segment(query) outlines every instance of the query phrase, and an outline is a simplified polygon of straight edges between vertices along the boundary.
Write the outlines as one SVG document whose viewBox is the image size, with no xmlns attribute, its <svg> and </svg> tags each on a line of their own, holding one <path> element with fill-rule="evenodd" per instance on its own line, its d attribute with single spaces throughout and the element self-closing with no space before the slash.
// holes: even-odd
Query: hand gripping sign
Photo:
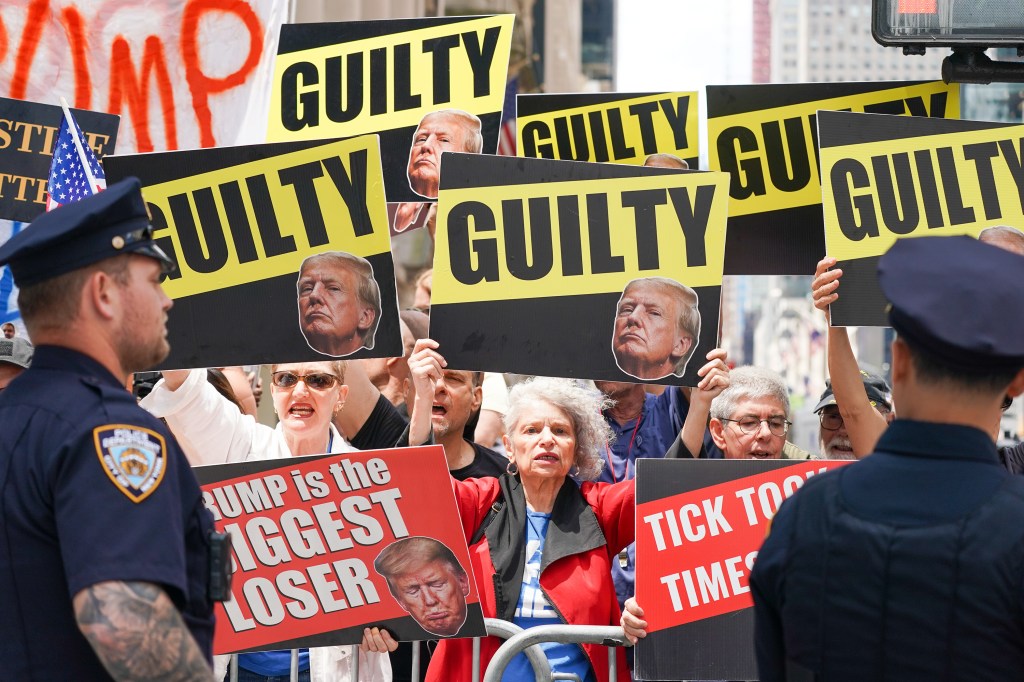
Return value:
<svg viewBox="0 0 1024 682">
<path fill-rule="evenodd" d="M 709 679 L 753 680 L 758 678 L 753 648 L 753 605 L 748 579 L 759 549 L 779 505 L 811 477 L 848 463 L 843 461 L 785 460 L 666 460 L 644 459 L 637 461 L 636 597 L 648 623 L 648 634 L 636 647 L 636 677 L 645 680 L 676 680 Z"/>
<path fill-rule="evenodd" d="M 451 367 L 555 376 L 695 385 L 699 362 L 688 362 L 693 357 L 701 358 L 717 344 L 727 180 L 725 174 L 538 159 L 453 154 L 447 158 L 439 198 L 430 329 Z"/>
<path fill-rule="evenodd" d="M 430 446 L 196 467 L 206 507 L 213 513 L 217 530 L 230 533 L 233 574 L 230 601 L 218 603 L 214 651 L 220 653 L 360 643 L 363 627 L 385 627 L 399 640 L 483 636 L 485 629 L 469 555 L 442 447 Z M 429 590 L 431 599 L 419 597 Z"/>
<path fill-rule="evenodd" d="M 168 334 L 172 352 L 161 367 L 198 367 L 326 360 L 344 357 L 390 357 L 402 355 L 393 264 L 384 200 L 378 143 L 375 135 L 349 139 L 258 145 L 110 157 L 105 163 L 110 181 L 132 174 L 140 178 L 158 244 L 177 261 L 178 269 L 164 281 L 164 289 L 175 302 L 169 313 Z"/>
<path fill-rule="evenodd" d="M 489 154 L 495 151 L 504 97 L 514 15 L 499 15 L 283 25 L 275 68 L 267 141 L 290 141 L 379 133 L 387 199 L 391 202 L 419 202 L 436 198 L 441 151 L 458 151 Z"/>
<path fill-rule="evenodd" d="M 708 86 L 709 168 L 730 174 L 729 235 L 726 247 L 725 274 L 811 274 L 824 254 L 816 117 L 818 110 L 840 110 L 940 118 L 959 118 L 959 86 L 935 82 L 834 83 Z"/>
<path fill-rule="evenodd" d="M 877 282 L 877 261 L 898 239 L 926 235 L 979 235 L 987 228 L 1004 225 L 1020 229 L 1024 224 L 1024 126 L 989 122 L 906 119 L 887 116 L 838 112 L 819 112 L 818 123 L 821 146 L 822 188 L 827 254 L 836 258 L 843 272 L 838 299 L 831 307 L 831 322 L 837 326 L 887 326 L 886 302 Z"/>
</svg>

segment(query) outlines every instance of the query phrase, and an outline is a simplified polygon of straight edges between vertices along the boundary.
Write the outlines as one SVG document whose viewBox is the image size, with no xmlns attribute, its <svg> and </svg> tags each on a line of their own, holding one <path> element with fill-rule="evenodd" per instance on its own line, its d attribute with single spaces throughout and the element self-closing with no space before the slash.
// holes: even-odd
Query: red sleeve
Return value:
<svg viewBox="0 0 1024 682">
<path fill-rule="evenodd" d="M 464 533 L 467 539 L 471 539 L 476 530 L 483 521 L 492 504 L 501 492 L 497 478 L 470 478 L 463 481 L 451 478 Z"/>
<path fill-rule="evenodd" d="M 594 510 L 612 553 L 617 553 L 635 541 L 635 485 L 634 478 L 614 484 L 586 482 L 581 485 L 581 492 Z"/>
</svg>

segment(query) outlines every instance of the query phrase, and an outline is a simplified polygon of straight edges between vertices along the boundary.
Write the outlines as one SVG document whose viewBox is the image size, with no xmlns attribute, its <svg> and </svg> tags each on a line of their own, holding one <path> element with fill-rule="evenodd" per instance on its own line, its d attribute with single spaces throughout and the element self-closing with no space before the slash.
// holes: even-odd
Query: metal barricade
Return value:
<svg viewBox="0 0 1024 682">
<path fill-rule="evenodd" d="M 604 626 L 556 625 L 534 627 L 526 630 L 512 623 L 499 619 L 485 618 L 485 625 L 488 635 L 506 640 L 498 650 L 485 671 L 483 682 L 499 682 L 509 662 L 519 653 L 525 654 L 533 669 L 536 680 L 543 682 L 577 679 L 573 676 L 551 672 L 549 662 L 540 646 L 541 642 L 578 643 L 589 643 L 602 644 L 609 647 L 609 682 L 617 682 L 615 646 L 630 646 L 621 627 Z M 481 638 L 473 638 L 472 682 L 480 682 Z M 419 682 L 420 642 L 414 642 L 411 680 Z M 290 682 L 297 682 L 299 673 L 299 649 L 291 649 Z M 359 651 L 357 645 L 352 645 L 353 665 L 352 682 L 359 680 Z M 237 682 L 238 670 L 237 655 L 231 655 L 228 682 Z"/>
<path fill-rule="evenodd" d="M 617 682 L 616 661 L 616 646 L 630 646 L 621 627 L 613 626 L 566 625 L 560 624 L 533 627 L 522 631 L 509 638 L 497 651 L 487 667 L 482 682 L 500 682 L 507 666 L 518 653 L 541 647 L 535 646 L 543 642 L 600 644 L 609 647 L 609 682 Z M 549 667 L 543 677 L 534 663 L 534 668 L 538 682 L 547 682 L 554 680 L 576 679 L 575 675 L 552 674 Z"/>
<path fill-rule="evenodd" d="M 485 625 L 488 635 L 507 640 L 512 637 L 524 632 L 523 628 L 504 620 L 491 618 L 484 618 Z M 525 654 L 534 670 L 537 679 L 547 679 L 551 675 L 549 663 L 542 649 L 538 646 L 531 646 L 525 648 Z M 481 638 L 474 638 L 472 648 L 472 663 L 471 682 L 480 682 Z M 414 682 L 419 682 L 420 647 L 424 642 L 413 642 L 413 652 L 412 669 L 410 679 Z"/>
</svg>

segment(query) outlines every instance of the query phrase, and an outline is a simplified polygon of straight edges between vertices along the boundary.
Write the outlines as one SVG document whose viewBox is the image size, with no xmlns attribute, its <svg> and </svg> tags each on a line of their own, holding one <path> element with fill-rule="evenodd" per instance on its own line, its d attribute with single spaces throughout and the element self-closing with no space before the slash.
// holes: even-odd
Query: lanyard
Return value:
<svg viewBox="0 0 1024 682">
<path fill-rule="evenodd" d="M 633 429 L 627 449 L 627 453 L 624 471 L 624 476 L 623 480 L 630 480 L 630 474 L 631 453 L 638 430 L 643 418 L 643 410 L 638 416 L 636 424 Z M 610 447 L 606 444 L 606 458 L 608 462 L 610 474 L 612 478 L 612 483 L 618 483 L 618 478 L 614 466 Z"/>
<path fill-rule="evenodd" d="M 332 453 L 333 437 L 333 433 L 329 428 L 329 437 L 327 445 L 327 454 L 328 454 Z"/>
</svg>

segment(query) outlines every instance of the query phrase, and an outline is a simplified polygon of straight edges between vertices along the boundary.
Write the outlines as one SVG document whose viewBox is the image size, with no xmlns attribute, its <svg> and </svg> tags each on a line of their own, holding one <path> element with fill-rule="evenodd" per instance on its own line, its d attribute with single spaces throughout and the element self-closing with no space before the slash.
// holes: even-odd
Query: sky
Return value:
<svg viewBox="0 0 1024 682">
<path fill-rule="evenodd" d="M 616 22 L 616 91 L 623 92 L 699 91 L 700 168 L 707 168 L 706 103 L 702 87 L 711 84 L 741 84 L 751 82 L 752 63 L 751 30 L 753 0 L 618 0 Z"/>
<path fill-rule="evenodd" d="M 648 91 L 696 90 L 708 84 L 750 83 L 751 71 L 751 24 L 752 0 L 618 0 L 616 23 L 616 89 L 621 92 Z"/>
</svg>

